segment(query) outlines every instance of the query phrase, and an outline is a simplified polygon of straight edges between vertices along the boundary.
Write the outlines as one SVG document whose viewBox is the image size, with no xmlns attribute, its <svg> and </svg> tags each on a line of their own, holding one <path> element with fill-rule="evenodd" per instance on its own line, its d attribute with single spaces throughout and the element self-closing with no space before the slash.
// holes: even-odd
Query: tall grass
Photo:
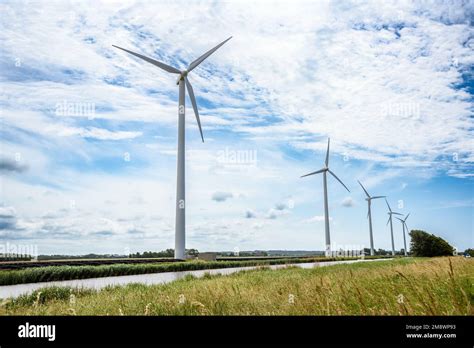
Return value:
<svg viewBox="0 0 474 348">
<path fill-rule="evenodd" d="M 241 272 L 226 276 L 207 276 L 197 279 L 191 276 L 168 284 L 148 286 L 139 284 L 132 284 L 125 287 L 110 287 L 100 291 L 60 289 L 44 289 L 29 295 L 6 301 L 0 308 L 0 315 L 206 315 L 473 315 L 474 292 L 473 288 L 474 262 L 460 257 L 427 259 L 400 259 L 391 261 L 347 264 L 309 269 L 291 267 L 277 270 L 263 269 Z M 74 303 L 68 299 L 68 291 L 74 291 Z"/>
<path fill-rule="evenodd" d="M 320 262 L 351 259 L 352 258 L 319 258 L 292 258 L 268 260 L 228 261 L 214 261 L 210 262 L 200 261 L 157 263 L 133 264 L 119 264 L 95 266 L 52 266 L 33 268 L 28 268 L 21 270 L 10 270 L 0 271 L 0 285 L 7 285 L 53 281 L 79 279 L 114 276 L 129 275 L 178 271 L 200 270 L 222 268 L 240 267 L 310 262 Z"/>
</svg>

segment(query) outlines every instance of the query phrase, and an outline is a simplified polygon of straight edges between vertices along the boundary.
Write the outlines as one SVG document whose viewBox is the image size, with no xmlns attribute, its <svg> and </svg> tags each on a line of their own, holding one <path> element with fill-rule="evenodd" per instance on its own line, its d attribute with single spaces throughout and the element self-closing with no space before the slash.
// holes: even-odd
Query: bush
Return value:
<svg viewBox="0 0 474 348">
<path fill-rule="evenodd" d="M 412 230 L 409 234 L 411 238 L 411 253 L 416 257 L 426 257 L 445 256 L 449 256 L 454 254 L 454 248 L 450 244 L 443 239 L 434 235 L 421 230 Z"/>
<path fill-rule="evenodd" d="M 14 305 L 23 306 L 31 306 L 40 304 L 44 304 L 54 300 L 69 300 L 72 294 L 77 297 L 81 296 L 90 295 L 95 291 L 90 289 L 59 287 L 55 286 L 51 286 L 36 290 L 30 294 L 24 294 L 13 300 L 13 302 L 8 303 L 8 307 L 13 307 Z"/>
<path fill-rule="evenodd" d="M 470 248 L 468 250 L 467 248 L 464 252 L 464 255 L 468 255 L 472 257 L 474 257 L 474 249 Z"/>
</svg>

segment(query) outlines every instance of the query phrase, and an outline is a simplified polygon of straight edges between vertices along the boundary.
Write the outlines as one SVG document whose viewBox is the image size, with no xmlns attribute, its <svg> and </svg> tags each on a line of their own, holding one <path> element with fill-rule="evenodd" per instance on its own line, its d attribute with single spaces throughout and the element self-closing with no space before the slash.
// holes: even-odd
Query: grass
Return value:
<svg viewBox="0 0 474 348">
<path fill-rule="evenodd" d="M 0 285 L 9 285 L 53 281 L 79 279 L 140 274 L 196 270 L 238 267 L 270 265 L 291 263 L 318 262 L 332 261 L 337 260 L 334 258 L 321 258 L 292 258 L 268 260 L 228 261 L 213 261 L 209 262 L 203 261 L 173 262 L 133 264 L 91 265 L 69 266 L 64 265 L 58 266 L 51 266 L 32 268 L 28 268 L 20 270 L 8 270 L 0 271 Z M 336 258 L 338 260 L 353 259 L 355 258 Z"/>
<path fill-rule="evenodd" d="M 473 315 L 474 289 L 474 262 L 460 257 L 426 259 L 399 259 L 391 261 L 345 264 L 309 269 L 290 267 L 278 270 L 262 269 L 241 272 L 226 276 L 212 276 L 208 274 L 202 278 L 197 279 L 192 276 L 168 284 L 150 286 L 134 284 L 123 287 L 109 287 L 100 291 L 90 290 L 76 290 L 65 288 L 50 288 L 17 298 L 4 301 L 0 308 L 0 315 Z"/>
</svg>

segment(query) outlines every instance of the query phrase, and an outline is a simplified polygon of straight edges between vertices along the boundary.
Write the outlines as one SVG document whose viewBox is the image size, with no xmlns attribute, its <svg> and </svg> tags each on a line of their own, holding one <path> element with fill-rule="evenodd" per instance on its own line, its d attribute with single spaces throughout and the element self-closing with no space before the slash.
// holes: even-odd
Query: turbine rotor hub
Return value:
<svg viewBox="0 0 474 348">
<path fill-rule="evenodd" d="M 178 77 L 177 81 L 177 85 L 179 85 L 179 81 L 181 80 L 185 80 L 183 79 L 188 75 L 188 71 L 187 70 L 183 70 Z"/>
</svg>

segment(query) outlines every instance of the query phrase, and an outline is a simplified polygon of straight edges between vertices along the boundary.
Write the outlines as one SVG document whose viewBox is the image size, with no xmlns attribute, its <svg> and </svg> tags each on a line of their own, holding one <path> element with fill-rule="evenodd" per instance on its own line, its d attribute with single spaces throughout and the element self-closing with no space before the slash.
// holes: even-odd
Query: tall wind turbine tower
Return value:
<svg viewBox="0 0 474 348">
<path fill-rule="evenodd" d="M 404 249 L 404 251 L 405 256 L 407 256 L 407 249 L 406 242 L 405 229 L 405 227 L 408 232 L 408 226 L 406 225 L 406 221 L 408 218 L 410 214 L 410 213 L 403 219 L 396 217 L 397 219 L 401 221 L 403 230 Z"/>
<path fill-rule="evenodd" d="M 373 233 L 372 227 L 371 208 L 371 201 L 374 199 L 385 198 L 385 196 L 370 196 L 369 194 L 360 181 L 358 181 L 358 182 L 362 188 L 366 195 L 366 200 L 368 203 L 368 216 L 367 214 L 369 222 L 370 244 L 370 255 L 374 256 L 374 252 Z"/>
<path fill-rule="evenodd" d="M 135 56 L 168 72 L 178 75 L 177 82 L 179 89 L 178 118 L 178 143 L 177 166 L 177 185 L 176 208 L 175 239 L 175 259 L 185 259 L 185 93 L 187 88 L 190 99 L 193 107 L 200 133 L 202 141 L 204 141 L 197 105 L 192 86 L 188 79 L 188 74 L 219 48 L 233 37 L 228 38 L 189 64 L 188 69 L 181 70 L 156 60 L 114 45 L 113 46 Z"/>
<path fill-rule="evenodd" d="M 387 222 L 387 226 L 389 222 L 390 224 L 391 234 L 392 252 L 393 257 L 395 254 L 394 238 L 393 231 L 392 215 L 402 215 L 402 214 L 395 212 L 392 211 L 390 206 L 387 200 L 385 199 L 387 206 L 389 210 L 388 215 L 389 213 L 389 218 Z"/>
<path fill-rule="evenodd" d="M 331 252 L 331 245 L 330 236 L 329 219 L 328 204 L 327 181 L 327 174 L 328 172 L 341 183 L 348 192 L 351 192 L 346 186 L 329 168 L 329 154 L 330 140 L 328 137 L 327 154 L 326 152 L 325 166 L 321 169 L 317 171 L 301 176 L 301 178 L 321 173 L 323 174 L 324 203 L 325 219 L 325 231 L 326 253 L 325 251 L 326 256 L 329 256 Z"/>
</svg>

